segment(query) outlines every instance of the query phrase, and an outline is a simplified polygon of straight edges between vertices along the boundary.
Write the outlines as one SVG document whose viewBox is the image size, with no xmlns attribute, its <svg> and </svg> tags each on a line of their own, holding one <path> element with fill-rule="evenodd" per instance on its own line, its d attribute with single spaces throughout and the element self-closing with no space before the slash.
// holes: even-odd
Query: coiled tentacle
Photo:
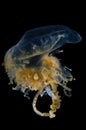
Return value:
<svg viewBox="0 0 86 130">
<path fill-rule="evenodd" d="M 33 105 L 33 109 L 35 111 L 36 114 L 40 115 L 40 116 L 49 116 L 50 118 L 54 118 L 55 117 L 55 114 L 54 114 L 56 112 L 56 110 L 60 108 L 60 99 L 59 98 L 60 96 L 58 96 L 58 92 L 55 91 L 55 88 L 54 91 L 53 90 L 50 91 L 50 89 L 49 92 L 47 93 L 52 98 L 52 104 L 50 105 L 50 111 L 49 112 L 41 112 L 37 109 L 36 105 L 38 98 L 41 92 L 43 91 L 43 89 L 42 90 L 40 90 L 36 94 L 33 100 L 33 104 L 32 105 Z M 49 87 L 47 87 L 45 88 L 46 91 L 46 88 L 49 89 Z M 52 95 L 50 93 L 52 93 Z M 53 95 L 53 96 L 52 96 Z"/>
<path fill-rule="evenodd" d="M 49 116 L 49 113 L 44 112 L 44 113 L 41 112 L 37 109 L 36 104 L 39 96 L 42 91 L 43 90 L 39 90 L 36 94 L 33 100 L 32 107 L 33 105 L 33 109 L 35 113 L 41 116 Z"/>
</svg>

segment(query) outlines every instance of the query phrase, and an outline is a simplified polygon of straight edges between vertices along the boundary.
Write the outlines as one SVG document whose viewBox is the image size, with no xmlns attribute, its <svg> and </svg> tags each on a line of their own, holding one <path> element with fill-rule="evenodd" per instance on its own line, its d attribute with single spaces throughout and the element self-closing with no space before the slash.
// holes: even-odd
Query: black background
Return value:
<svg viewBox="0 0 86 130">
<path fill-rule="evenodd" d="M 47 3 L 39 3 L 35 5 L 34 1 L 32 5 L 28 3 L 26 5 L 17 4 L 11 3 L 7 5 L 5 4 L 4 3 L 0 12 L 0 117 L 1 119 L 0 124 L 0 128 L 2 123 L 2 127 L 6 126 L 6 128 L 12 128 L 12 130 L 15 126 L 16 130 L 20 125 L 20 129 L 24 127 L 26 129 L 59 129 L 74 129 L 80 127 L 84 127 L 85 107 L 85 75 L 84 77 L 86 68 L 85 69 L 86 54 L 85 56 L 86 48 L 85 41 L 86 41 L 85 37 L 86 33 L 85 17 L 85 13 L 84 2 L 83 4 L 79 3 L 76 4 L 71 2 L 69 3 L 55 3 L 51 2 Z M 13 86 L 8 85 L 9 80 L 2 65 L 5 53 L 8 49 L 17 43 L 24 33 L 26 31 L 33 28 L 48 25 L 54 25 L 56 24 L 60 24 L 65 25 L 77 31 L 82 36 L 82 40 L 80 43 L 72 45 L 68 45 L 61 48 L 62 49 L 64 49 L 64 53 L 60 55 L 63 63 L 74 71 L 71 73 L 76 77 L 76 81 L 72 82 L 71 85 L 72 89 L 73 89 L 72 93 L 72 97 L 70 98 L 65 97 L 63 93 L 60 94 L 62 94 L 62 98 L 61 109 L 56 112 L 56 118 L 52 119 L 41 117 L 35 114 L 32 109 L 32 98 L 31 96 L 31 100 L 24 98 L 22 93 L 14 91 L 12 91 L 11 87 Z M 44 101 L 40 101 L 41 106 L 42 108 L 44 104 L 47 106 L 48 99 L 47 101 L 46 97 Z"/>
</svg>

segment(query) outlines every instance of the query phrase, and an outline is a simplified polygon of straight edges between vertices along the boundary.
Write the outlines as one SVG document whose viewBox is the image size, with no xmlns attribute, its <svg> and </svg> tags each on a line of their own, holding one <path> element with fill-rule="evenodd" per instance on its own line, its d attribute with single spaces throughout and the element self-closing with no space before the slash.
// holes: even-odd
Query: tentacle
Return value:
<svg viewBox="0 0 86 130">
<path fill-rule="evenodd" d="M 52 97 L 52 104 L 50 106 L 51 110 L 49 112 L 50 118 L 54 118 L 56 116 L 55 113 L 57 110 L 58 109 L 60 108 L 60 104 L 61 100 L 57 90 L 55 86 L 52 86 L 52 90 L 54 94 L 54 97 Z"/>
<path fill-rule="evenodd" d="M 52 98 L 52 104 L 50 106 L 51 110 L 49 112 L 50 118 L 54 118 L 56 116 L 55 113 L 57 110 L 57 109 L 61 108 L 60 107 L 61 98 L 60 100 L 61 96 L 60 98 L 59 93 L 57 89 L 57 85 L 52 81 L 54 80 L 50 80 L 51 82 L 50 83 L 52 90 L 52 91 L 54 95 Z"/>
<path fill-rule="evenodd" d="M 49 111 L 50 117 L 50 118 L 54 118 L 56 116 L 55 113 L 57 110 L 58 109 L 60 108 L 60 100 L 55 100 L 57 99 L 52 98 L 52 104 L 50 106 L 51 110 Z"/>
<path fill-rule="evenodd" d="M 49 116 L 50 118 L 54 118 L 55 116 L 55 114 L 53 114 L 57 111 L 56 110 L 60 108 L 60 103 L 61 99 L 60 101 L 60 95 L 59 97 L 57 90 L 56 92 L 55 87 L 52 91 L 52 94 L 55 96 L 49 95 L 52 99 L 52 104 L 50 106 L 50 111 L 48 112 L 43 112 L 43 113 L 38 110 L 36 106 L 36 105 L 38 98 L 38 97 L 43 90 L 43 89 L 38 91 L 34 98 L 33 102 L 32 106 L 33 104 L 33 109 L 35 112 L 37 114 L 41 116 Z M 50 93 L 50 92 L 49 91 L 49 93 Z"/>
<path fill-rule="evenodd" d="M 39 90 L 35 96 L 33 100 L 33 104 L 32 102 L 34 112 L 39 115 L 42 116 L 49 116 L 49 113 L 45 112 L 43 113 L 38 110 L 36 106 L 37 101 L 39 96 L 42 91 L 43 90 Z"/>
</svg>

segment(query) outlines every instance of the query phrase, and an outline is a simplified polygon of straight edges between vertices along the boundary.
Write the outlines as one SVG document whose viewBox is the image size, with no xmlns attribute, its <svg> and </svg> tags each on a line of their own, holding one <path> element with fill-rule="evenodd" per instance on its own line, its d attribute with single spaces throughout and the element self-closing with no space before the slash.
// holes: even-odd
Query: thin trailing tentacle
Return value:
<svg viewBox="0 0 86 130">
<path fill-rule="evenodd" d="M 37 101 L 39 96 L 41 92 L 41 90 L 39 90 L 36 94 L 33 100 L 32 106 L 33 104 L 33 109 L 35 112 L 37 114 L 41 116 L 49 116 L 49 113 L 45 112 L 43 113 L 38 110 L 36 106 Z"/>
</svg>

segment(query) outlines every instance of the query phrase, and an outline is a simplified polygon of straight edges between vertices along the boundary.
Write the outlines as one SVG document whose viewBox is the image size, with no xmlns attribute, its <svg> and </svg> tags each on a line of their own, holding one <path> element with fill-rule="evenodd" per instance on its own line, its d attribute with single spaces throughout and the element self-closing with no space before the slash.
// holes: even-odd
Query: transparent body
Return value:
<svg viewBox="0 0 86 130">
<path fill-rule="evenodd" d="M 55 52 L 59 50 L 57 49 L 61 47 L 65 44 L 73 44 L 77 43 L 81 41 L 81 36 L 75 31 L 65 26 L 61 25 L 54 25 L 50 26 L 40 27 L 26 32 L 17 44 L 15 45 L 6 52 L 4 59 L 4 66 L 10 80 L 11 85 L 15 82 L 16 84 L 15 88 L 12 89 L 16 90 L 20 90 L 24 93 L 24 97 L 28 95 L 29 91 L 37 91 L 32 103 L 33 109 L 38 115 L 43 116 L 49 116 L 50 118 L 54 118 L 55 116 L 55 112 L 60 108 L 61 100 L 61 96 L 59 95 L 58 88 L 60 86 L 62 86 L 64 91 L 65 95 L 69 96 L 71 96 L 71 94 L 68 95 L 67 91 L 71 93 L 71 87 L 70 89 L 67 85 L 68 82 L 73 80 L 73 77 L 70 71 L 72 71 L 71 70 L 64 66 L 62 66 L 58 58 L 54 56 L 52 52 Z M 51 97 L 52 103 L 50 106 L 50 108 L 49 112 L 41 112 L 41 111 L 37 109 L 36 104 L 39 96 L 42 97 L 46 95 L 46 94 Z"/>
</svg>

